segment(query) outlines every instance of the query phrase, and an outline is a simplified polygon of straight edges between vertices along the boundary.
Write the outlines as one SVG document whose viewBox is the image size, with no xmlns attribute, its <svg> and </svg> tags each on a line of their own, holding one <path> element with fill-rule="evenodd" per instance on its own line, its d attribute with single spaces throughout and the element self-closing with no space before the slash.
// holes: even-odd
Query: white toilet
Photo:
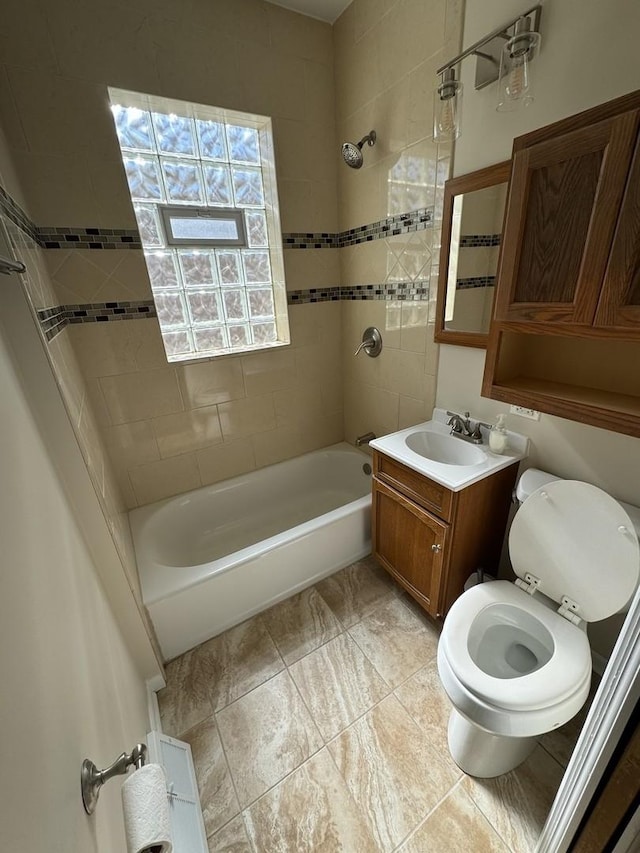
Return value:
<svg viewBox="0 0 640 853">
<path fill-rule="evenodd" d="M 527 758 L 541 735 L 564 724 L 576 714 L 587 699 L 591 677 L 591 655 L 585 623 L 601 620 L 626 607 L 636 588 L 640 572 L 640 512 L 628 506 L 629 512 L 602 490 L 582 482 L 561 480 L 532 468 L 521 477 L 517 493 L 523 504 L 515 515 L 509 537 L 509 550 L 517 581 L 498 581 L 475 585 L 455 601 L 446 618 L 438 647 L 438 667 L 441 681 L 454 707 L 449 720 L 448 738 L 451 755 L 463 771 L 476 777 L 492 777 L 507 773 Z"/>
</svg>

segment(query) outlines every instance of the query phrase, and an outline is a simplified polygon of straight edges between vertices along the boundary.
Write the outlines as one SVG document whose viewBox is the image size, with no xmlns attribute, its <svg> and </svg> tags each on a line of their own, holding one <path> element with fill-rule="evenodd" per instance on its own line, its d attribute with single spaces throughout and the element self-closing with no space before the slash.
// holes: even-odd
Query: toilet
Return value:
<svg viewBox="0 0 640 853">
<path fill-rule="evenodd" d="M 449 749 L 457 765 L 469 775 L 486 778 L 508 773 L 528 757 L 541 735 L 563 725 L 577 713 L 587 699 L 591 678 L 591 652 L 586 631 L 587 622 L 601 620 L 625 608 L 634 594 L 640 574 L 640 510 L 623 506 L 606 493 L 587 483 L 559 479 L 531 468 L 520 479 L 516 495 L 522 504 L 515 516 L 509 536 L 509 554 L 517 577 L 514 583 L 502 580 L 473 586 L 455 601 L 446 618 L 439 643 L 437 661 L 442 684 L 453 705 L 448 728 Z"/>
</svg>

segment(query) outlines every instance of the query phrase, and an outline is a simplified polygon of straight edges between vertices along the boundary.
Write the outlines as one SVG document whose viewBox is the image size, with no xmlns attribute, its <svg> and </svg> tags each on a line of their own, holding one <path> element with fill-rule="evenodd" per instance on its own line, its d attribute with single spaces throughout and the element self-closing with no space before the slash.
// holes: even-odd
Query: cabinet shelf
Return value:
<svg viewBox="0 0 640 853">
<path fill-rule="evenodd" d="M 485 377 L 484 394 L 494 399 L 537 409 L 543 412 L 640 437 L 640 372 L 635 368 L 640 360 L 640 342 L 612 339 L 577 338 L 517 332 L 501 328 L 498 323 L 495 332 L 497 339 L 494 370 L 492 377 Z"/>
</svg>

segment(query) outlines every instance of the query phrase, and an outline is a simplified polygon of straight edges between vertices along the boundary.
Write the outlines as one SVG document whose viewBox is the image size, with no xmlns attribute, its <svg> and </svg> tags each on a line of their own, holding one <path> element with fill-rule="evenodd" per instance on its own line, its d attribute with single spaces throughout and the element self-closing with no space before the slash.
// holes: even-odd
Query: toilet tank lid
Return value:
<svg viewBox="0 0 640 853">
<path fill-rule="evenodd" d="M 517 484 L 516 491 L 516 497 L 521 504 L 535 491 L 544 485 L 563 479 L 550 473 L 534 468 L 530 468 L 522 474 Z"/>
</svg>

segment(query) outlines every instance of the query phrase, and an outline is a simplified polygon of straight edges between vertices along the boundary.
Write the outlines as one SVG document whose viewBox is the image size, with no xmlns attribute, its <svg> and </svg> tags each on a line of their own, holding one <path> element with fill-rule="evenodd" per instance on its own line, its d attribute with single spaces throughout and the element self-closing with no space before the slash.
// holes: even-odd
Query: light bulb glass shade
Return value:
<svg viewBox="0 0 640 853">
<path fill-rule="evenodd" d="M 501 112 L 516 110 L 527 106 L 532 103 L 534 99 L 533 82 L 531 64 L 538 52 L 540 44 L 540 35 L 534 31 L 522 36 L 517 36 L 507 42 L 502 49 L 498 84 L 498 97 L 497 110 Z"/>
<path fill-rule="evenodd" d="M 459 81 L 455 80 L 448 83 L 439 85 L 434 93 L 434 104 L 433 113 L 434 117 L 433 140 L 438 141 L 452 141 L 460 136 L 460 125 L 462 105 L 462 85 Z"/>
</svg>

